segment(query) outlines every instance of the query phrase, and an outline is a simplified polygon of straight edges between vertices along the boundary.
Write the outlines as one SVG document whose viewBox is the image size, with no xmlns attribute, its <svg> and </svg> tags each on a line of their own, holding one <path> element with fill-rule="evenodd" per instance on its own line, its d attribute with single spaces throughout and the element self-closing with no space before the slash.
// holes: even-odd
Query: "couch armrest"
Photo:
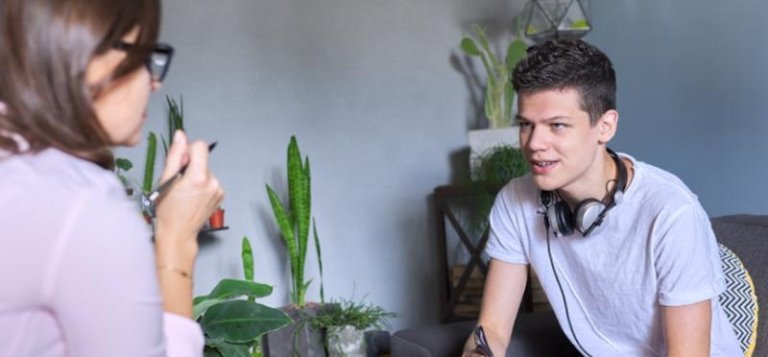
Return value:
<svg viewBox="0 0 768 357">
<path fill-rule="evenodd" d="M 519 314 L 506 356 L 580 356 L 573 347 L 562 332 L 552 311 Z M 464 343 L 475 325 L 475 321 L 464 322 L 430 326 L 399 331 L 392 336 L 391 345 L 392 355 L 400 357 L 427 357 L 460 356 Z"/>
</svg>

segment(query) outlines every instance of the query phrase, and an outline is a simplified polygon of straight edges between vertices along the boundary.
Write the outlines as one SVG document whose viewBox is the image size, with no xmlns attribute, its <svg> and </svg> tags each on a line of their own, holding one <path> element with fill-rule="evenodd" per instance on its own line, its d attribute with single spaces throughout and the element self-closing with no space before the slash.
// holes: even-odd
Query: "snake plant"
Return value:
<svg viewBox="0 0 768 357">
<path fill-rule="evenodd" d="M 291 295 L 291 302 L 300 308 L 305 305 L 305 295 L 310 282 L 304 282 L 304 271 L 311 216 L 311 180 L 309 160 L 307 156 L 303 162 L 296 138 L 292 136 L 289 143 L 287 157 L 288 179 L 288 194 L 289 198 L 287 208 L 283 203 L 277 193 L 267 183 L 266 188 L 272 209 L 289 256 L 292 280 Z"/>
</svg>

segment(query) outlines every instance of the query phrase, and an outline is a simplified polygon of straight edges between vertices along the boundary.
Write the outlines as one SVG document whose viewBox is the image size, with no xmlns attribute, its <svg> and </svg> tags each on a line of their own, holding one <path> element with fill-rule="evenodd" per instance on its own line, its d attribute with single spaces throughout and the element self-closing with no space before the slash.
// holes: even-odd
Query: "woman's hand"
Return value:
<svg viewBox="0 0 768 357">
<path fill-rule="evenodd" d="M 184 165 L 188 165 L 184 174 L 178 178 L 171 188 L 158 199 L 157 210 L 157 229 L 173 234 L 165 238 L 174 240 L 196 238 L 199 231 L 220 204 L 224 195 L 223 191 L 218 180 L 210 171 L 208 167 L 208 145 L 200 140 L 189 144 L 184 132 L 177 131 L 167 157 L 166 164 L 160 179 L 161 183 L 170 179 L 180 171 Z"/>
<path fill-rule="evenodd" d="M 180 171 L 184 165 L 188 165 L 185 172 L 172 186 L 169 190 L 158 199 L 155 235 L 156 256 L 159 279 L 163 296 L 165 310 L 185 316 L 191 316 L 191 284 L 192 272 L 198 249 L 197 237 L 199 231 L 222 201 L 224 194 L 218 180 L 208 169 L 208 145 L 201 141 L 189 143 L 184 132 L 177 131 L 167 157 L 166 164 L 160 179 L 161 183 L 170 179 Z"/>
</svg>

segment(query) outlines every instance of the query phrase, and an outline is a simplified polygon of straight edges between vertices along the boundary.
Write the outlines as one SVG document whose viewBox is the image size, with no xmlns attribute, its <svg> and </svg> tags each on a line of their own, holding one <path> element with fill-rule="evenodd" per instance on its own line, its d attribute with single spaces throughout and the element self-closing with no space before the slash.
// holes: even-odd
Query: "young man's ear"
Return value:
<svg viewBox="0 0 768 357">
<path fill-rule="evenodd" d="M 619 113 L 615 110 L 611 109 L 602 114 L 598 120 L 597 124 L 599 131 L 599 143 L 606 143 L 610 141 L 616 133 L 618 122 L 619 117 Z"/>
</svg>

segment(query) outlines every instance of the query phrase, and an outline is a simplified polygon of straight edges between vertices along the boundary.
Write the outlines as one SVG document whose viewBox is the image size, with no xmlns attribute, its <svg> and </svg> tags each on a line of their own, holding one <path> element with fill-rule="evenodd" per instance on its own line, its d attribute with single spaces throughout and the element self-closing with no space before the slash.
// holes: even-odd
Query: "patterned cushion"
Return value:
<svg viewBox="0 0 768 357">
<path fill-rule="evenodd" d="M 727 288 L 718 298 L 740 342 L 741 349 L 747 357 L 751 357 L 755 349 L 758 321 L 758 305 L 753 282 L 748 272 L 734 252 L 719 243 L 719 251 Z"/>
</svg>

